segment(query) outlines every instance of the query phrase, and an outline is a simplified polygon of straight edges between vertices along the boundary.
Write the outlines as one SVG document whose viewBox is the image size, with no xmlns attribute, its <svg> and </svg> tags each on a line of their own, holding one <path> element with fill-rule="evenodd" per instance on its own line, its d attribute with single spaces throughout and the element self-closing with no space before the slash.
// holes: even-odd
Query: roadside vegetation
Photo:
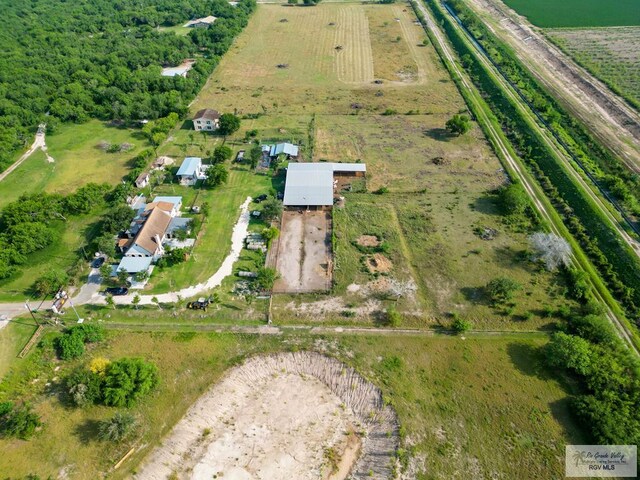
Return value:
<svg viewBox="0 0 640 480">
<path fill-rule="evenodd" d="M 593 442 L 631 444 L 637 442 L 638 423 L 640 419 L 637 408 L 638 396 L 637 382 L 640 375 L 636 353 L 620 338 L 599 302 L 602 298 L 599 289 L 588 272 L 568 268 L 563 270 L 567 277 L 568 285 L 565 295 L 579 302 L 579 308 L 568 308 L 558 312 L 562 321 L 555 326 L 561 332 L 555 334 L 549 346 L 543 350 L 550 366 L 563 368 L 567 374 L 578 380 L 575 394 L 570 403 L 572 413 L 589 433 Z M 431 10 L 440 18 L 454 46 L 469 53 L 468 47 L 436 5 Z M 612 417 L 607 413 L 612 411 L 621 412 L 623 417 Z M 532 244 L 540 246 L 540 238 L 532 237 Z M 604 377 L 610 379 L 601 382 Z M 541 243 L 548 243 L 548 238 Z"/>
</svg>

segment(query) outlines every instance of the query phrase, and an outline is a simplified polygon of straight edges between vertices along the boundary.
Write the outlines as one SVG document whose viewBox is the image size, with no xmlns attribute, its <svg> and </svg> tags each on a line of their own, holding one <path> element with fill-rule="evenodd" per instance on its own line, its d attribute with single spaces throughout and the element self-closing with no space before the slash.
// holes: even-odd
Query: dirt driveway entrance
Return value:
<svg viewBox="0 0 640 480">
<path fill-rule="evenodd" d="M 296 211 L 283 211 L 282 229 L 277 247 L 276 268 L 280 276 L 273 289 L 274 293 L 292 293 L 322 291 L 326 291 L 331 288 L 332 274 L 331 229 L 331 213 L 323 211 Z"/>
</svg>

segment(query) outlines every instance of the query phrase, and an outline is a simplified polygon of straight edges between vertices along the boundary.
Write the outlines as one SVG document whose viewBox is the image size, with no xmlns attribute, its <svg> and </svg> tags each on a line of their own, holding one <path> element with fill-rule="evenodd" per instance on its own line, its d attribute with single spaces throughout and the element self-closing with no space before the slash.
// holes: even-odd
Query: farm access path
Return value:
<svg viewBox="0 0 640 480">
<path fill-rule="evenodd" d="M 15 170 L 28 158 L 37 150 L 40 149 L 46 154 L 48 162 L 53 162 L 53 159 L 47 154 L 46 149 L 45 132 L 43 128 L 39 128 L 36 134 L 34 141 L 28 150 L 17 160 L 4 171 L 5 172 L 0 173 L 0 181 L 4 180 L 5 178 Z"/>
<path fill-rule="evenodd" d="M 577 64 L 547 39 L 541 31 L 504 4 L 501 0 L 469 0 L 467 4 L 496 36 L 516 51 L 519 59 L 529 70 L 553 95 L 566 108 L 580 119 L 599 140 L 617 154 L 628 168 L 633 172 L 640 173 L 640 114 L 614 93 L 603 83 Z"/>
<path fill-rule="evenodd" d="M 573 238 L 544 193 L 513 149 L 502 131 L 497 128 L 490 115 L 490 110 L 486 103 L 464 69 L 457 63 L 455 54 L 445 34 L 434 20 L 430 10 L 424 5 L 424 0 L 420 0 L 415 4 L 425 18 L 426 28 L 432 35 L 437 45 L 443 61 L 449 70 L 451 75 L 459 78 L 460 86 L 467 93 L 466 98 L 489 140 L 506 169 L 513 178 L 519 180 L 527 192 L 536 210 L 554 234 L 568 239 L 572 242 Z M 610 304 L 610 295 L 606 289 L 602 290 L 599 278 L 593 267 L 582 251 L 572 251 L 572 264 L 590 274 L 590 281 L 595 296 L 605 309 L 605 314 L 614 327 L 618 335 L 634 354 L 640 356 L 640 351 L 634 342 L 630 326 L 614 312 Z M 478 58 L 491 70 L 491 64 L 482 54 L 478 54 Z M 504 86 L 504 80 L 498 73 L 498 79 L 503 80 L 503 86 L 509 94 L 508 84 Z M 454 28 L 461 29 L 457 23 L 453 22 Z M 516 102 L 519 102 L 517 95 L 513 94 Z M 467 36 L 462 32 L 463 37 Z"/>
</svg>

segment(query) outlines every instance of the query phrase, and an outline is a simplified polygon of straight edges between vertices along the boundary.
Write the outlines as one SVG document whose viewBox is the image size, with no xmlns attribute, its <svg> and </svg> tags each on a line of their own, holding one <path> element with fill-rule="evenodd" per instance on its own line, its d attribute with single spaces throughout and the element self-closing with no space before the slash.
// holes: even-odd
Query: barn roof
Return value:
<svg viewBox="0 0 640 480">
<path fill-rule="evenodd" d="M 303 163 L 293 162 L 288 165 L 283 204 L 287 206 L 324 206 L 333 204 L 334 172 L 366 172 L 366 164 L 360 163 L 330 163 L 326 162 L 312 163 Z"/>
</svg>

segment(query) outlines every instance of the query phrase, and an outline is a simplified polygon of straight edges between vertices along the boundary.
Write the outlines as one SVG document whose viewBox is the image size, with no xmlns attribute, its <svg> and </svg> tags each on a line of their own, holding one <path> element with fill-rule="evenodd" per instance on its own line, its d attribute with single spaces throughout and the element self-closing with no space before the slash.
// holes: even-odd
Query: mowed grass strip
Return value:
<svg viewBox="0 0 640 480">
<path fill-rule="evenodd" d="M 640 25 L 640 11 L 637 0 L 611 0 L 607 1 L 597 0 L 503 0 L 507 5 L 528 18 L 530 22 L 540 27 L 576 27 L 625 26 Z"/>
<path fill-rule="evenodd" d="M 366 336 L 286 337 L 223 334 L 113 332 L 107 341 L 92 348 L 77 362 L 40 362 L 37 351 L 17 366 L 15 373 L 4 379 L 7 384 L 20 384 L 22 399 L 31 402 L 44 421 L 43 430 L 28 442 L 0 438 L 3 457 L 0 467 L 0 475 L 22 478 L 30 474 L 56 477 L 62 471 L 69 480 L 96 478 L 107 472 L 114 479 L 129 478 L 143 459 L 185 413 L 191 404 L 243 356 L 286 350 L 292 344 L 301 349 L 320 347 L 353 366 L 382 389 L 385 398 L 397 410 L 404 438 L 402 459 L 407 460 L 418 480 L 424 472 L 439 472 L 440 478 L 482 478 L 486 477 L 517 478 L 525 470 L 531 478 L 555 478 L 561 476 L 564 468 L 564 445 L 586 443 L 567 414 L 567 393 L 540 365 L 536 350 L 545 341 L 540 339 L 485 338 Z M 161 381 L 158 390 L 129 410 L 140 422 L 139 434 L 133 439 L 115 444 L 96 440 L 98 422 L 113 415 L 118 409 L 93 406 L 76 409 L 61 402 L 61 397 L 49 393 L 60 391 L 62 378 L 75 367 L 97 357 L 116 359 L 124 356 L 143 357 L 159 367 Z M 131 447 L 139 447 L 120 469 L 113 471 L 112 467 Z"/>
<path fill-rule="evenodd" d="M 411 82 L 417 81 L 418 68 L 412 51 L 407 42 L 411 40 L 406 38 L 402 23 L 411 23 L 411 18 L 407 15 L 403 15 L 400 9 L 379 8 L 371 7 L 366 10 L 372 48 L 374 53 L 373 58 L 375 76 L 380 79 Z"/>
</svg>

